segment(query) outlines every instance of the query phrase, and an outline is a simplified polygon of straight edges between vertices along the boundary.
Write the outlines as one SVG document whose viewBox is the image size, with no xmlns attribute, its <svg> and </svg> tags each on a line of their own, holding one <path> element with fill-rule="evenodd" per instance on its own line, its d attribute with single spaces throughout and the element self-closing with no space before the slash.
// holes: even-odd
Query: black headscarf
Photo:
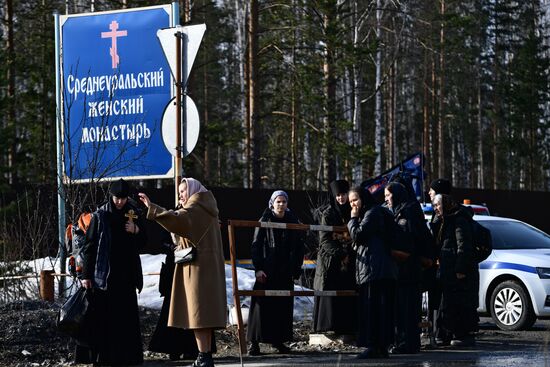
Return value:
<svg viewBox="0 0 550 367">
<path fill-rule="evenodd" d="M 408 179 L 400 175 L 398 175 L 393 178 L 391 182 L 399 183 L 399 184 L 403 185 L 406 190 L 408 197 L 409 195 L 408 200 L 412 201 L 416 201 L 417 200 L 416 195 L 411 179 Z"/>
<path fill-rule="evenodd" d="M 348 194 L 350 187 L 349 183 L 345 180 L 336 180 L 330 183 L 330 188 L 329 193 L 331 201 L 331 205 L 340 215 L 345 222 L 349 221 L 351 214 L 351 207 L 348 201 L 344 205 L 340 205 L 336 199 L 337 194 Z"/>
<path fill-rule="evenodd" d="M 391 210 L 395 213 L 398 213 L 407 203 L 410 199 L 409 196 L 410 196 L 405 186 L 396 182 L 392 182 L 387 185 L 385 189 L 392 193 L 392 206 Z"/>
<path fill-rule="evenodd" d="M 376 201 L 375 201 L 374 197 L 369 190 L 359 186 L 354 188 L 349 191 L 352 192 L 356 192 L 361 200 L 362 204 L 359 215 L 361 219 L 362 218 L 366 212 L 376 205 Z"/>
<path fill-rule="evenodd" d="M 440 178 L 435 180 L 430 183 L 430 188 L 434 190 L 436 194 L 441 194 L 450 195 L 450 193 L 452 189 L 452 185 L 450 181 L 446 179 L 442 178 Z"/>
</svg>

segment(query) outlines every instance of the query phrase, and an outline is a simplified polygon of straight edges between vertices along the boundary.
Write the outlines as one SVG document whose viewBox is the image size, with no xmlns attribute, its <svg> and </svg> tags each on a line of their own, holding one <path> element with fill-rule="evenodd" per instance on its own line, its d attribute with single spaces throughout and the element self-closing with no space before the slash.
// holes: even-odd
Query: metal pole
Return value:
<svg viewBox="0 0 550 367">
<path fill-rule="evenodd" d="M 60 77 L 61 73 L 60 64 L 60 19 L 58 11 L 54 12 L 55 42 L 56 98 L 56 131 L 57 175 L 58 205 L 58 246 L 59 244 L 58 258 L 60 262 L 60 272 L 66 272 L 66 252 L 64 242 L 65 227 L 66 223 L 65 212 L 65 195 L 63 185 L 63 147 L 62 143 L 63 135 L 63 107 L 61 99 L 61 82 Z M 65 290 L 65 280 L 59 282 L 59 294 L 61 295 Z"/>
<path fill-rule="evenodd" d="M 175 34 L 176 44 L 176 82 L 175 80 L 176 88 L 176 151 L 175 174 L 176 203 L 177 206 L 178 200 L 178 187 L 181 174 L 182 164 L 181 135 L 181 100 L 182 96 L 181 69 L 181 32 L 177 31 Z"/>
<path fill-rule="evenodd" d="M 184 155 L 187 151 L 187 134 L 186 136 L 187 128 L 186 98 L 187 94 L 188 62 L 188 47 L 189 39 L 187 34 L 183 33 L 181 34 L 182 52 L 181 69 L 183 70 L 182 77 L 182 84 L 183 98 L 181 102 L 182 120 L 182 137 L 181 148 Z"/>
<path fill-rule="evenodd" d="M 175 205 L 178 206 L 178 200 L 179 196 L 178 189 L 179 184 L 180 176 L 182 176 L 181 168 L 181 160 L 179 154 L 174 158 L 174 170 L 175 192 Z M 179 6 L 178 2 L 172 2 L 172 27 L 176 27 L 179 23 Z M 181 127 L 181 122 L 180 120 L 181 116 L 178 112 L 176 115 L 176 152 L 179 152 L 180 140 L 180 134 L 179 130 Z M 181 98 L 181 90 L 177 83 L 182 81 L 175 80 L 176 90 L 176 99 Z M 176 51 L 180 46 L 180 40 L 177 36 L 177 34 L 175 34 L 177 44 L 176 45 Z M 180 101 L 176 100 L 176 106 L 179 106 L 179 102 Z M 175 64 L 179 65 L 179 61 Z M 178 73 L 180 70 L 178 68 Z M 176 54 L 179 55 L 179 52 Z"/>
</svg>

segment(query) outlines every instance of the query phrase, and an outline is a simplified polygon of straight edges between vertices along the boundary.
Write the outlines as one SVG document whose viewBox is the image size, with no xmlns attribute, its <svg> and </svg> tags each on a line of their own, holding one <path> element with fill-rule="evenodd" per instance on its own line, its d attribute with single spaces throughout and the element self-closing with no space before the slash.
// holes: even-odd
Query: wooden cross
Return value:
<svg viewBox="0 0 550 367">
<path fill-rule="evenodd" d="M 138 216 L 133 213 L 135 213 L 133 209 L 130 209 L 125 215 L 125 217 L 127 217 L 129 222 L 134 222 L 132 221 L 138 218 Z"/>
</svg>

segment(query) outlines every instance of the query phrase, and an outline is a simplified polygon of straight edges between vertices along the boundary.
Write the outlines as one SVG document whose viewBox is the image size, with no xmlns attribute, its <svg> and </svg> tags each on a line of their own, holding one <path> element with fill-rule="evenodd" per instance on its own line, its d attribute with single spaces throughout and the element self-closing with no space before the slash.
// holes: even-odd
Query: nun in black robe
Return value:
<svg viewBox="0 0 550 367">
<path fill-rule="evenodd" d="M 319 232 L 319 249 L 314 281 L 314 289 L 319 291 L 330 290 L 356 290 L 355 273 L 355 257 L 351 245 L 352 241 L 347 232 L 343 233 L 329 232 Z M 357 298 L 352 296 L 348 297 L 315 296 L 314 300 L 313 321 L 313 329 L 317 332 L 331 331 L 341 335 L 354 335 L 357 331 Z M 320 224 L 330 226 L 345 226 L 350 219 L 351 206 L 348 201 L 349 182 L 343 180 L 337 180 L 330 183 L 330 204 L 320 210 Z"/>
<path fill-rule="evenodd" d="M 256 273 L 256 280 L 253 290 L 293 290 L 293 279 L 299 278 L 303 261 L 303 243 L 300 238 L 300 232 L 296 230 L 267 228 L 257 228 L 255 234 L 251 249 L 252 260 Z M 252 297 L 248 320 L 247 339 L 250 343 L 248 351 L 249 355 L 256 355 L 260 353 L 259 343 L 270 343 L 281 353 L 286 353 L 290 349 L 282 343 L 293 340 L 293 297 L 276 297 Z M 262 222 L 287 223 L 299 223 L 298 219 L 287 207 L 288 196 L 284 191 L 278 190 L 273 193 L 269 202 L 269 206 L 264 212 L 260 220 Z M 280 206 L 284 198 L 284 209 Z"/>
</svg>

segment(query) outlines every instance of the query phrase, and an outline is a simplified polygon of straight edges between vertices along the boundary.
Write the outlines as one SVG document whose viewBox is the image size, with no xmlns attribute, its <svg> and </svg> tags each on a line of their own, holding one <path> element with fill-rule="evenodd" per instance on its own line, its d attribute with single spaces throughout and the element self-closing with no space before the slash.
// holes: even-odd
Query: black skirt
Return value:
<svg viewBox="0 0 550 367">
<path fill-rule="evenodd" d="M 388 346 L 393 343 L 394 327 L 394 310 L 395 288 L 395 280 L 372 280 L 360 286 L 359 305 L 359 329 L 358 346 L 378 348 L 382 350 L 387 350 Z"/>
<path fill-rule="evenodd" d="M 293 340 L 293 297 L 252 297 L 248 320 L 247 337 L 247 341 L 277 344 Z M 253 289 L 256 290 L 293 290 L 293 285 L 292 278 L 284 281 L 269 282 L 266 284 L 256 282 Z"/>
<path fill-rule="evenodd" d="M 344 335 L 354 335 L 357 331 L 357 297 L 353 296 L 339 296 L 335 297 L 325 296 L 317 296 L 314 298 L 313 321 L 313 330 L 317 332 L 323 332 L 332 331 L 337 334 Z"/>
</svg>

